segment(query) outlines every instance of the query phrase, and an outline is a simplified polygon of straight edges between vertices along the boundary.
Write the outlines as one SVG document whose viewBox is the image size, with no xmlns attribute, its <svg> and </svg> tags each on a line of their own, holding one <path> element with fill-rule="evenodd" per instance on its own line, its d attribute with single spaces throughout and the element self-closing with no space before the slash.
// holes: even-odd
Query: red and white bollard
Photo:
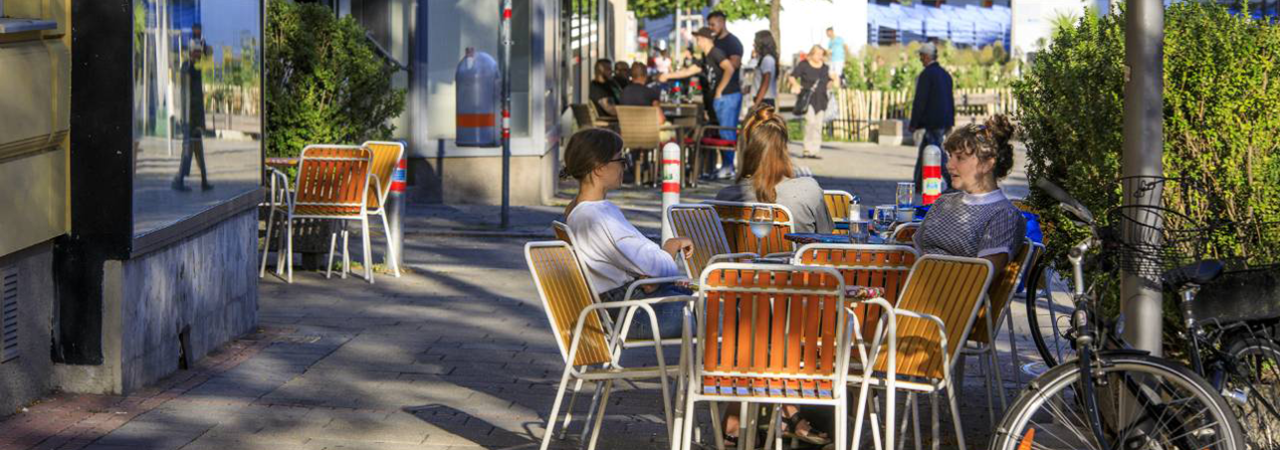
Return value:
<svg viewBox="0 0 1280 450">
<path fill-rule="evenodd" d="M 936 201 L 944 189 L 941 169 L 942 159 L 941 149 L 935 145 L 929 145 L 924 150 L 922 174 L 922 203 L 925 205 L 930 205 Z"/>
<path fill-rule="evenodd" d="M 388 219 L 390 231 L 387 237 L 391 251 L 388 256 L 391 262 L 390 267 L 396 277 L 400 277 L 400 269 L 403 263 L 403 234 L 402 221 L 405 201 L 404 194 L 407 178 L 407 157 L 402 155 L 391 178 L 387 208 Z"/>
<path fill-rule="evenodd" d="M 661 156 L 662 168 L 662 241 L 664 242 L 674 236 L 667 216 L 669 207 L 680 202 L 681 172 L 680 156 L 681 150 L 680 146 L 673 142 L 669 142 L 663 147 Z"/>
</svg>

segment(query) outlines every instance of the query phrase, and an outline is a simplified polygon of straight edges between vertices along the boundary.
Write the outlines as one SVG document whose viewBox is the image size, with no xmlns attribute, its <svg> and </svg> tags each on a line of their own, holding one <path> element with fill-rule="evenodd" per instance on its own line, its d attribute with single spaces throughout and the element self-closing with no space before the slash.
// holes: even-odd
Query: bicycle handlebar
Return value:
<svg viewBox="0 0 1280 450">
<path fill-rule="evenodd" d="M 1088 209 L 1082 204 L 1071 196 L 1064 190 L 1055 184 L 1044 178 L 1042 178 L 1036 181 L 1036 186 L 1060 203 L 1063 208 L 1077 219 L 1089 225 L 1094 224 L 1094 217 Z"/>
</svg>

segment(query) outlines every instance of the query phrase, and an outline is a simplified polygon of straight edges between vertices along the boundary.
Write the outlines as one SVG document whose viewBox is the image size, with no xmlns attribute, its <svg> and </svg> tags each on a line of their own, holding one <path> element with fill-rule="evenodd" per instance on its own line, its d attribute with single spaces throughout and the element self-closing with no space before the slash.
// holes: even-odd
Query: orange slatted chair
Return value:
<svg viewBox="0 0 1280 450">
<path fill-rule="evenodd" d="M 373 158 L 371 171 L 374 176 L 376 190 L 370 190 L 369 194 L 368 215 L 373 216 L 379 216 L 383 225 L 384 234 L 387 238 L 387 253 L 385 259 L 387 265 L 393 272 L 394 276 L 399 277 L 400 273 L 398 265 L 399 255 L 394 254 L 394 248 L 390 240 L 391 235 L 385 206 L 391 189 L 395 170 L 405 151 L 404 144 L 399 142 L 379 141 L 369 141 L 361 144 L 372 152 Z"/>
<path fill-rule="evenodd" d="M 557 239 L 558 239 L 568 244 L 573 245 L 573 241 L 571 233 L 567 224 L 559 221 L 552 221 L 552 227 Z"/>
<path fill-rule="evenodd" d="M 830 216 L 836 224 L 844 223 L 847 224 L 852 221 L 852 211 L 851 206 L 853 199 L 853 195 L 847 191 L 837 190 L 824 190 L 824 200 Z M 838 227 L 832 231 L 835 234 L 849 234 L 849 230 Z"/>
<path fill-rule="evenodd" d="M 914 248 L 906 246 L 846 244 L 825 244 L 820 243 L 803 245 L 795 254 L 794 263 L 800 265 L 821 266 L 834 268 L 840 272 L 846 286 L 863 286 L 883 289 L 883 296 L 891 304 L 896 301 L 918 256 Z M 873 305 L 858 305 L 853 311 L 861 325 L 863 338 L 867 340 L 873 339 L 875 330 L 873 325 L 879 322 L 883 309 Z"/>
<path fill-rule="evenodd" d="M 730 250 L 735 253 L 754 253 L 767 256 L 785 256 L 789 258 L 794 250 L 794 244 L 783 237 L 787 234 L 792 233 L 794 228 L 791 211 L 783 205 L 775 204 L 714 201 L 705 201 L 705 203 L 713 206 L 720 218 L 721 224 L 728 239 Z M 750 224 L 753 207 L 771 207 L 774 212 L 774 224 L 772 232 L 765 238 L 764 248 L 759 250 L 759 241 L 750 229 Z"/>
<path fill-rule="evenodd" d="M 375 184 L 371 169 L 373 157 L 369 149 L 358 146 L 324 145 L 310 145 L 303 149 L 299 160 L 296 187 L 292 190 L 286 190 L 285 197 L 287 202 L 272 208 L 269 214 L 267 236 L 271 235 L 271 228 L 277 211 L 285 217 L 286 232 L 281 234 L 282 244 L 278 253 L 277 274 L 284 268 L 287 272 L 287 282 L 292 283 L 292 232 L 294 219 L 331 219 L 360 221 L 364 247 L 363 261 L 366 279 L 373 284 L 368 218 L 366 211 L 369 205 L 369 191 Z M 268 246 L 264 246 L 260 277 L 264 275 Z M 331 240 L 329 266 L 332 267 L 333 249 L 335 235 Z M 344 248 L 344 276 L 350 265 Z M 275 172 L 272 177 L 284 177 L 283 173 Z"/>
<path fill-rule="evenodd" d="M 902 244 L 913 245 L 913 240 L 914 234 L 918 231 L 920 223 L 914 222 L 900 224 L 894 228 L 891 236 L 893 241 Z"/>
<path fill-rule="evenodd" d="M 674 236 L 689 238 L 693 243 L 694 251 L 685 261 L 688 277 L 692 279 L 698 279 L 705 268 L 711 264 L 718 262 L 732 262 L 757 258 L 757 254 L 748 252 L 738 253 L 732 252 L 719 217 L 714 207 L 706 204 L 674 204 L 667 209 L 667 220 Z"/>
<path fill-rule="evenodd" d="M 652 330 L 659 327 L 654 319 L 652 305 L 665 302 L 692 303 L 693 298 L 685 296 L 603 303 L 598 302 L 570 245 L 558 240 L 526 243 L 525 256 L 565 366 L 543 437 L 541 449 L 547 450 L 554 432 L 563 398 L 571 381 L 577 382 L 562 426 L 566 429 L 570 423 L 574 400 L 583 381 L 602 383 L 604 393 L 598 406 L 599 414 L 590 437 L 589 449 L 594 449 L 600 434 L 600 426 L 614 381 L 625 380 L 658 379 L 662 390 L 664 414 L 667 420 L 669 437 L 673 428 L 669 378 L 682 376 L 683 366 L 667 366 L 657 335 L 651 343 L 657 358 L 657 366 L 624 367 L 619 364 L 620 340 L 613 336 L 599 313 L 608 309 L 638 308 L 649 313 L 637 316 L 636 320 L 651 320 Z M 688 360 L 682 352 L 681 362 Z"/>
<path fill-rule="evenodd" d="M 975 324 L 963 353 L 967 355 L 985 356 L 982 361 L 986 366 L 986 382 L 989 411 L 989 417 L 994 419 L 995 415 L 992 394 L 993 377 L 995 385 L 1001 387 L 998 391 L 1002 410 L 1007 407 L 1003 386 L 1003 379 L 996 357 L 992 337 L 988 330 L 994 328 L 996 337 L 1000 334 L 1002 324 L 1006 321 L 1010 331 L 1013 327 L 1012 317 L 1008 309 L 1019 282 L 1025 275 L 1026 270 L 1037 262 L 1043 246 L 1026 239 L 1018 251 L 1005 268 L 993 282 L 988 293 L 988 307 L 980 310 Z M 1016 340 L 1011 331 L 1008 336 L 1013 360 L 1015 381 L 1021 383 L 1016 379 L 1019 366 L 1017 352 Z"/>
<path fill-rule="evenodd" d="M 712 421 L 720 420 L 714 401 L 822 405 L 835 407 L 836 417 L 845 417 L 847 405 L 845 383 L 849 350 L 844 290 L 841 275 L 832 268 L 768 264 L 715 263 L 702 273 L 697 309 L 697 348 L 688 389 L 678 442 L 689 449 L 696 402 L 713 402 Z M 833 437 L 839 450 L 845 442 L 846 421 L 837 419 Z"/>
<path fill-rule="evenodd" d="M 892 315 L 885 315 L 889 325 L 872 343 L 874 363 L 850 375 L 850 383 L 860 386 L 859 398 L 855 402 L 854 448 L 859 446 L 867 396 L 871 387 L 883 388 L 888 395 L 884 408 L 886 448 L 894 448 L 895 393 L 898 389 L 909 391 L 907 399 L 915 424 L 920 420 L 914 402 L 918 393 L 928 394 L 933 405 L 933 411 L 937 411 L 937 394 L 946 390 L 960 449 L 965 446 L 956 390 L 958 386 L 952 375 L 963 345 L 972 329 L 991 282 L 993 269 L 990 262 L 984 259 L 933 255 L 925 255 L 917 260 L 894 307 Z M 938 443 L 938 414 L 932 414 L 933 442 Z"/>
</svg>

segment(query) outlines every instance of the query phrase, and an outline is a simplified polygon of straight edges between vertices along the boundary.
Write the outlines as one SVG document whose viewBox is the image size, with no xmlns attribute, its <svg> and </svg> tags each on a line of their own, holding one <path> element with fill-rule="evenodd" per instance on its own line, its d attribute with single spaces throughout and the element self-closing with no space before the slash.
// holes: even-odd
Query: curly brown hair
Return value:
<svg viewBox="0 0 1280 450">
<path fill-rule="evenodd" d="M 1015 132 L 1016 128 L 1005 115 L 995 115 L 982 124 L 972 124 L 955 129 L 946 139 L 942 148 L 949 154 L 955 156 L 965 156 L 976 155 L 982 161 L 994 161 L 993 172 L 997 180 L 1005 178 L 1010 172 L 1013 166 L 1013 148 L 1010 142 Z"/>
</svg>

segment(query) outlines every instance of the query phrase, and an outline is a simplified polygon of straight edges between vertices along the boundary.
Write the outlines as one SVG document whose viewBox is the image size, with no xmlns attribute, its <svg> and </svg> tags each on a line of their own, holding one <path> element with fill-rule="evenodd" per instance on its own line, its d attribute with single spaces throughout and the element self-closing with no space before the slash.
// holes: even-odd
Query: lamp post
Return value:
<svg viewBox="0 0 1280 450">
<path fill-rule="evenodd" d="M 501 54 L 500 63 L 500 71 L 502 83 L 502 115 L 501 119 L 502 135 L 502 160 L 501 229 L 508 229 L 510 225 L 510 160 L 511 156 L 510 137 L 511 83 L 510 77 L 511 39 L 511 26 L 512 4 L 511 0 L 503 0 L 501 10 L 500 43 Z"/>
<path fill-rule="evenodd" d="M 1130 0 L 1127 7 L 1125 40 L 1126 50 L 1126 75 L 1124 108 L 1122 177 L 1162 177 L 1163 121 L 1163 4 L 1161 0 Z M 1122 271 L 1121 286 L 1121 308 L 1128 324 L 1124 331 L 1124 338 L 1137 349 L 1146 350 L 1157 356 L 1161 355 L 1162 325 L 1162 296 L 1159 282 L 1151 277 Z M 1142 191 L 1133 183 L 1126 182 L 1123 188 L 1123 205 L 1160 205 L 1162 192 L 1159 188 Z M 1134 235 L 1135 227 L 1125 227 L 1123 238 L 1129 242 L 1142 237 Z M 1144 214 L 1149 223 L 1142 224 L 1159 228 L 1163 225 L 1152 215 Z"/>
</svg>

